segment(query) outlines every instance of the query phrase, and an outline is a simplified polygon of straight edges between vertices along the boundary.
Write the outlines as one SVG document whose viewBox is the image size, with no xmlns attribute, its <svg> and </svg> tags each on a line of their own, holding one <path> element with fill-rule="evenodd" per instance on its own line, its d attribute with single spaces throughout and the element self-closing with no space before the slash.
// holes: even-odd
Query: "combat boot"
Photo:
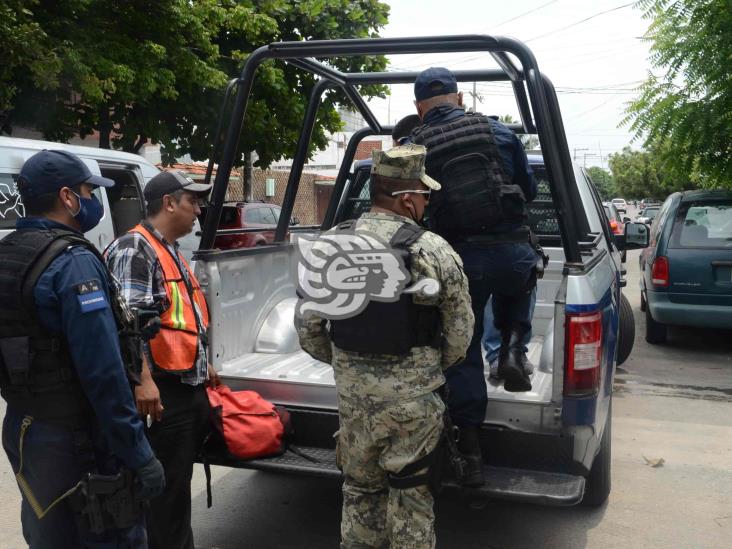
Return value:
<svg viewBox="0 0 732 549">
<path fill-rule="evenodd" d="M 504 389 L 509 392 L 519 392 L 530 391 L 532 387 L 529 376 L 532 370 L 529 364 L 522 345 L 523 335 L 519 330 L 505 330 L 502 335 L 502 344 L 499 354 L 497 373 L 498 377 L 504 380 Z"/>
<path fill-rule="evenodd" d="M 460 427 L 460 436 L 458 444 L 458 448 L 465 461 L 463 476 L 460 483 L 465 487 L 476 488 L 484 485 L 485 481 L 483 469 L 483 463 L 479 437 L 479 427 Z"/>
</svg>

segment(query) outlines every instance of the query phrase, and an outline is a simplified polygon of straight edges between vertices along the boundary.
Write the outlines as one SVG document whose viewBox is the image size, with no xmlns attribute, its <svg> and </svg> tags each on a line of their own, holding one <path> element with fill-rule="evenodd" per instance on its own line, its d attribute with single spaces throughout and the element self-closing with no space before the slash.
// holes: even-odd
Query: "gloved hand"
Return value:
<svg viewBox="0 0 732 549">
<path fill-rule="evenodd" d="M 153 457 L 144 465 L 136 470 L 136 481 L 140 498 L 145 500 L 153 498 L 161 494 L 165 487 L 165 475 L 163 467 L 159 460 Z"/>
<path fill-rule="evenodd" d="M 159 316 L 155 316 L 147 321 L 140 329 L 140 336 L 143 341 L 148 341 L 154 338 L 159 332 L 161 328 L 161 320 Z"/>
</svg>

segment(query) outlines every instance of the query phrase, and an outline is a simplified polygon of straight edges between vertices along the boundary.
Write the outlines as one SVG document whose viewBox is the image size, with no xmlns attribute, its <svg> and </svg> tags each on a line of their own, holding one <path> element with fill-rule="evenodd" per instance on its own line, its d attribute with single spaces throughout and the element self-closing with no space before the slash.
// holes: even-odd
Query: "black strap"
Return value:
<svg viewBox="0 0 732 549">
<path fill-rule="evenodd" d="M 429 469 L 435 462 L 440 445 L 438 444 L 433 450 L 421 458 L 405 466 L 402 470 L 397 473 L 392 473 L 388 474 L 388 482 L 391 487 L 398 489 L 406 489 L 429 484 L 431 476 Z M 416 474 L 427 467 L 427 472 L 420 474 Z"/>
<path fill-rule="evenodd" d="M 419 239 L 426 230 L 426 229 L 414 224 L 405 222 L 399 227 L 390 240 L 390 246 L 393 248 L 400 248 L 407 249 Z"/>
<path fill-rule="evenodd" d="M 211 477 L 211 473 L 210 464 L 205 456 L 202 460 L 203 464 L 206 481 L 207 501 L 207 508 L 212 508 L 212 498 Z"/>
</svg>

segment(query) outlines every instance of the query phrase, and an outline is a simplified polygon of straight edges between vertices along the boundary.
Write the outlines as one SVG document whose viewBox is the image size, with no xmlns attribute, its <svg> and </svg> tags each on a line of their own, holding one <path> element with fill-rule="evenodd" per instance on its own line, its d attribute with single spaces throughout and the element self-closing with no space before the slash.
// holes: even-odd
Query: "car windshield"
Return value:
<svg viewBox="0 0 732 549">
<path fill-rule="evenodd" d="M 682 205 L 676 218 L 673 232 L 672 247 L 732 248 L 732 201 L 722 201 L 718 202 L 697 202 Z"/>
</svg>

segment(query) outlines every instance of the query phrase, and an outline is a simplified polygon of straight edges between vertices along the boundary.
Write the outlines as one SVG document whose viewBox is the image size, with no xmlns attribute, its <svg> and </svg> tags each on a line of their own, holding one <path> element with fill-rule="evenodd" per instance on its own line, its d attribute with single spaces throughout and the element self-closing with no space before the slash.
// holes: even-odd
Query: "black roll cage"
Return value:
<svg viewBox="0 0 732 549">
<path fill-rule="evenodd" d="M 199 252 L 210 250 L 213 245 L 243 125 L 244 117 L 256 69 L 266 59 L 282 59 L 299 68 L 319 77 L 311 92 L 289 178 L 275 235 L 275 242 L 282 242 L 286 235 L 321 98 L 327 88 L 337 86 L 343 90 L 369 126 L 355 133 L 350 140 L 336 180 L 333 195 L 322 225 L 325 230 L 333 225 L 338 203 L 346 183 L 358 143 L 367 136 L 389 134 L 391 127 L 381 125 L 355 86 L 368 84 L 402 84 L 414 82 L 419 72 L 392 72 L 344 73 L 314 58 L 385 54 L 418 54 L 486 51 L 501 68 L 496 69 L 453 71 L 458 82 L 511 82 L 522 123 L 513 130 L 522 133 L 538 133 L 567 262 L 582 265 L 581 244 L 592 240 L 576 182 L 555 90 L 550 80 L 540 72 L 534 55 L 526 45 L 512 38 L 486 35 L 457 35 L 428 37 L 324 40 L 273 43 L 259 48 L 248 57 L 239 78 L 232 79 L 227 87 L 220 114 L 215 140 L 206 175 L 207 184 L 220 151 L 221 157 L 214 181 L 211 202 L 204 224 Z M 517 66 L 508 54 L 515 55 L 521 66 Z"/>
</svg>

